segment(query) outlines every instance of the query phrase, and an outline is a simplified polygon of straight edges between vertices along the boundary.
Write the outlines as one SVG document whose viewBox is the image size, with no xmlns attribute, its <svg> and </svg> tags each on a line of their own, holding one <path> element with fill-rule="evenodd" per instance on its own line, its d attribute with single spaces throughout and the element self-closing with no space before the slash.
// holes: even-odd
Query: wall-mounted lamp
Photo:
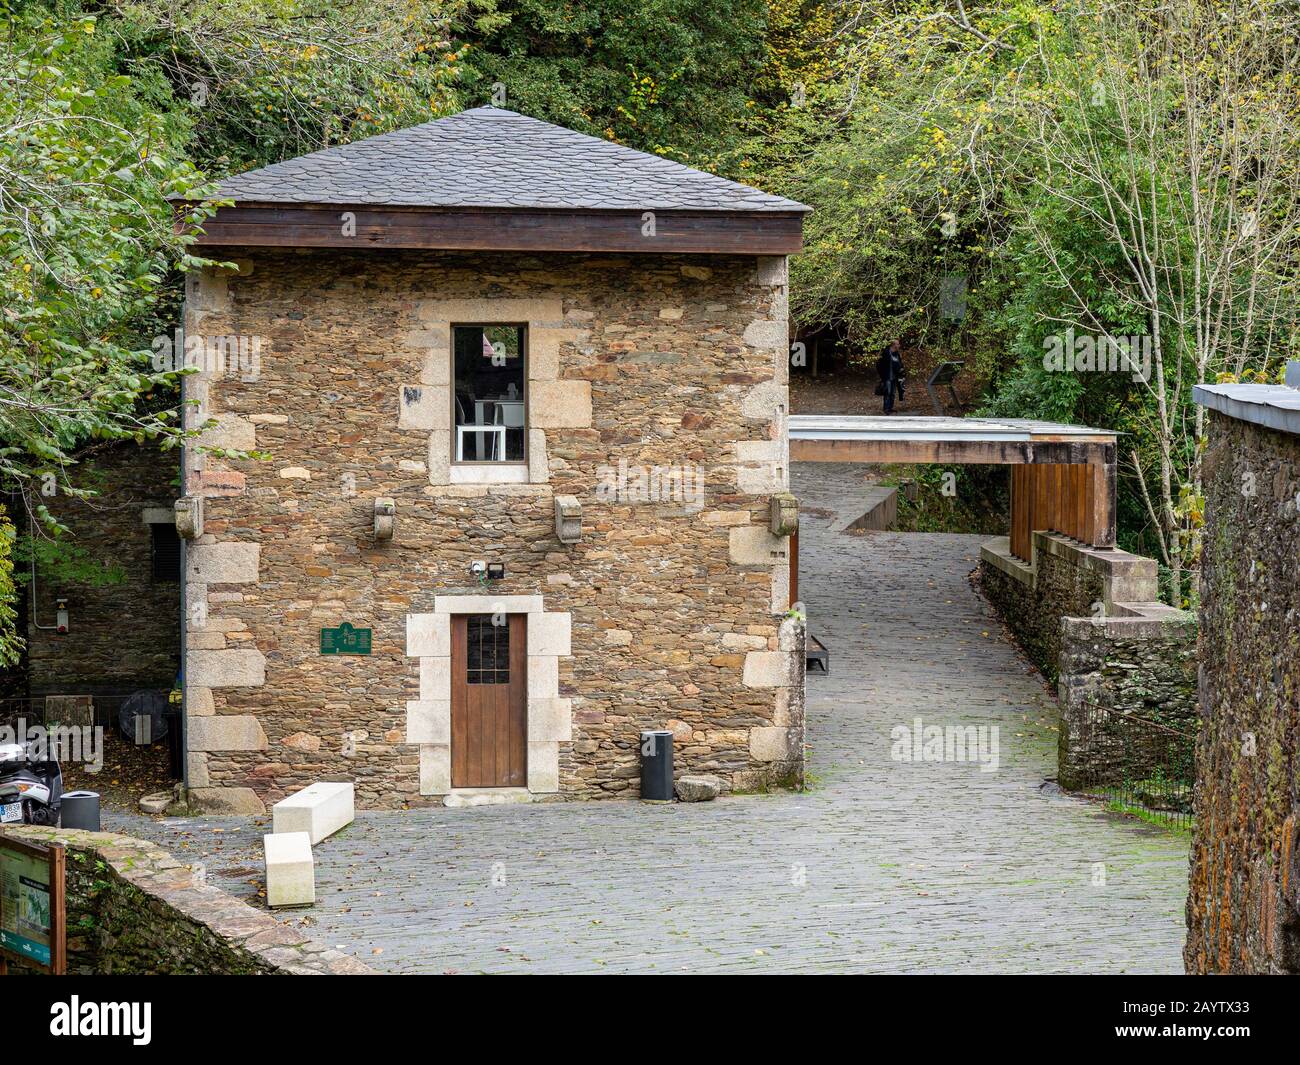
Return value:
<svg viewBox="0 0 1300 1065">
<path fill-rule="evenodd" d="M 503 580 L 506 572 L 504 563 L 498 562 L 489 563 L 482 560 L 475 560 L 470 563 L 469 569 L 471 574 L 484 584 L 491 580 Z"/>
</svg>

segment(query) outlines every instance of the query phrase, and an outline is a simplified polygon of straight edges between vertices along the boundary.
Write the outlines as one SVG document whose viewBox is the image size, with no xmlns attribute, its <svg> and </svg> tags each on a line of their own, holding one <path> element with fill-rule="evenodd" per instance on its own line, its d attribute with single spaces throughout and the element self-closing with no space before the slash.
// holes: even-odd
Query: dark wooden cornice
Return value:
<svg viewBox="0 0 1300 1065">
<path fill-rule="evenodd" d="M 304 204 L 300 205 L 241 203 L 221 208 L 204 225 L 197 244 L 201 247 L 282 247 L 521 251 L 786 255 L 802 250 L 802 213 L 771 211 L 740 212 L 668 210 L 653 211 L 655 236 L 642 235 L 647 222 L 641 211 L 471 208 L 418 208 Z"/>
</svg>

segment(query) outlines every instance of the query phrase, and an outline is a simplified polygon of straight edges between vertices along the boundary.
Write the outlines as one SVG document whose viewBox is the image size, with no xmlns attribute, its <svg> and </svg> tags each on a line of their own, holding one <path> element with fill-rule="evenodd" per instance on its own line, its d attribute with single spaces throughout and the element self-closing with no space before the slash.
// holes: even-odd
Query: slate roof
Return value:
<svg viewBox="0 0 1300 1065">
<path fill-rule="evenodd" d="M 502 109 L 479 107 L 434 121 L 317 152 L 241 174 L 219 183 L 219 196 L 239 202 L 589 210 L 610 209 L 739 212 L 807 212 L 804 205 L 664 159 Z"/>
</svg>

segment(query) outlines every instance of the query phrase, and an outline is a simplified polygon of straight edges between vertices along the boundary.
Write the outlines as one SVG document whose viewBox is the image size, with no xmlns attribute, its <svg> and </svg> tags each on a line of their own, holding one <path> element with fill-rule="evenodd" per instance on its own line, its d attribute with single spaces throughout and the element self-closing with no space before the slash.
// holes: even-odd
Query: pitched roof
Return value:
<svg viewBox="0 0 1300 1065">
<path fill-rule="evenodd" d="M 805 212 L 811 209 L 801 204 L 661 158 L 502 109 L 479 107 L 434 121 L 320 151 L 234 176 L 220 183 L 218 196 L 245 203 L 316 204 L 593 210 L 671 210 L 737 212 Z"/>
</svg>

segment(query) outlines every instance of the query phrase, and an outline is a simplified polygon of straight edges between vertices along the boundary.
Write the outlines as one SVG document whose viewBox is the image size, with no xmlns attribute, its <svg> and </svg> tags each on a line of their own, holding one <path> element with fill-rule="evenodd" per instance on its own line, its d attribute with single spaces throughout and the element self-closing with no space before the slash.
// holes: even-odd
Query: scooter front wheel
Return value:
<svg viewBox="0 0 1300 1065">
<path fill-rule="evenodd" d="M 56 825 L 58 818 L 58 812 L 43 804 L 29 802 L 25 804 L 25 822 L 34 825 Z"/>
</svg>

